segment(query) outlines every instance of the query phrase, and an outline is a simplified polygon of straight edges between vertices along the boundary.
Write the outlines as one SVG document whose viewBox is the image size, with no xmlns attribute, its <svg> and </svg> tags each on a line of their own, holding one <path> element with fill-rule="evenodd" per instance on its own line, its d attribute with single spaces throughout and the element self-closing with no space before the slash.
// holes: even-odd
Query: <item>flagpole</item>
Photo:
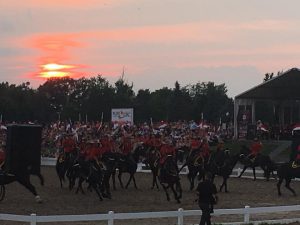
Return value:
<svg viewBox="0 0 300 225">
<path fill-rule="evenodd" d="M 85 117 L 86 121 L 86 125 L 88 122 L 88 115 L 86 113 L 86 119 Z"/>
<path fill-rule="evenodd" d="M 81 122 L 81 114 L 80 112 L 78 116 L 79 122 Z"/>
<path fill-rule="evenodd" d="M 2 123 L 2 122 L 3 117 L 1 113 L 0 119 L 0 123 Z"/>
</svg>

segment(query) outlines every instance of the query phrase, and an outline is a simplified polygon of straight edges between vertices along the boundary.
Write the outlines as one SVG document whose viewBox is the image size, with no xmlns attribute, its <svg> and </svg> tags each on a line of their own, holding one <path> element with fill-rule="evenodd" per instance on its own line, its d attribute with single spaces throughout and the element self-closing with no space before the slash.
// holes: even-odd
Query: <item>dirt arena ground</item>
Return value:
<svg viewBox="0 0 300 225">
<path fill-rule="evenodd" d="M 182 204 L 177 204 L 173 198 L 169 203 L 163 190 L 150 190 L 151 179 L 150 174 L 140 173 L 136 174 L 136 178 L 139 189 L 137 190 L 131 185 L 127 190 L 123 190 L 119 187 L 117 191 L 112 191 L 113 200 L 104 199 L 101 203 L 94 192 L 88 192 L 84 195 L 71 192 L 66 187 L 61 190 L 55 171 L 55 167 L 42 167 L 42 173 L 45 178 L 45 186 L 40 186 L 37 178 L 32 176 L 32 180 L 43 200 L 42 204 L 35 203 L 34 196 L 18 183 L 13 183 L 6 186 L 6 195 L 4 200 L 0 204 L 0 213 L 27 215 L 34 213 L 38 215 L 63 215 L 86 214 L 106 213 L 111 210 L 116 213 L 123 212 L 140 212 L 176 210 L 181 207 L 186 210 L 199 209 L 195 201 L 196 197 L 195 191 L 188 191 L 188 185 L 187 178 L 182 176 L 183 195 Z M 277 197 L 276 182 L 273 180 L 269 181 L 261 180 L 254 181 L 250 179 L 246 179 L 230 178 L 228 183 L 229 193 L 219 193 L 219 202 L 216 208 L 242 208 L 246 205 L 253 207 L 270 206 L 293 205 L 300 204 L 300 196 L 295 197 L 282 186 L 283 196 Z M 118 221 L 114 224 L 177 224 L 177 219 L 167 218 L 169 219 L 153 219 L 133 221 Z M 299 213 L 286 213 L 259 215 L 251 216 L 251 219 L 259 220 L 266 219 L 274 219 L 293 218 L 300 217 Z M 218 217 L 214 216 L 213 222 L 243 221 L 241 216 L 224 216 Z M 184 218 L 185 224 L 199 224 L 199 217 Z M 292 181 L 292 187 L 300 194 L 300 182 Z M 16 222 L 2 221 L 0 217 L 0 225 L 15 224 L 25 224 Z M 74 224 L 107 224 L 107 222 L 79 222 Z M 220 185 L 221 179 L 217 178 L 215 184 Z M 59 225 L 66 224 L 72 224 L 70 223 L 54 223 Z M 129 177 L 124 176 L 124 181 Z"/>
</svg>

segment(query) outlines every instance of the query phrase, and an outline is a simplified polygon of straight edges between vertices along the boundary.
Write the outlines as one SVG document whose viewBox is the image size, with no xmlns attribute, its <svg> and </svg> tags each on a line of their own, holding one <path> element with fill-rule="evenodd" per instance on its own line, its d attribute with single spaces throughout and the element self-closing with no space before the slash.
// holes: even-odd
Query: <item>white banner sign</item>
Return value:
<svg viewBox="0 0 300 225">
<path fill-rule="evenodd" d="M 112 109 L 111 112 L 111 120 L 112 122 L 125 123 L 129 123 L 133 124 L 133 108 L 119 108 L 117 109 Z"/>
</svg>

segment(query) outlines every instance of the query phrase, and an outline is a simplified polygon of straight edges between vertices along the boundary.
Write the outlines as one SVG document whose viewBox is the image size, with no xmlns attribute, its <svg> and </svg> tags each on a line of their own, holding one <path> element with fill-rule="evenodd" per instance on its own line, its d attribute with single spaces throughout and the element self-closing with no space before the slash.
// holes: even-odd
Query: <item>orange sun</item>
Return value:
<svg viewBox="0 0 300 225">
<path fill-rule="evenodd" d="M 71 72 L 65 70 L 75 68 L 75 66 L 70 65 L 66 65 L 54 63 L 49 63 L 47 64 L 41 65 L 42 70 L 39 74 L 39 77 L 46 78 L 57 78 L 66 77 L 71 75 Z"/>
</svg>

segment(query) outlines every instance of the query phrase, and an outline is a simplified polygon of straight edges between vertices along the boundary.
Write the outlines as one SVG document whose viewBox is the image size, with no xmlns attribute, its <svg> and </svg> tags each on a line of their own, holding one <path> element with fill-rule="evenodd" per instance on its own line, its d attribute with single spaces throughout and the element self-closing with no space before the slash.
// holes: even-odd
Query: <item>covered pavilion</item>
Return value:
<svg viewBox="0 0 300 225">
<path fill-rule="evenodd" d="M 278 118 L 278 125 L 283 126 L 287 124 L 291 124 L 296 123 L 300 121 L 300 70 L 297 68 L 293 68 L 268 80 L 236 96 L 234 100 L 234 138 L 244 137 L 247 132 L 247 127 L 256 125 L 256 119 L 261 119 L 256 117 L 256 103 L 259 101 L 267 101 L 273 104 L 273 112 Z"/>
</svg>

